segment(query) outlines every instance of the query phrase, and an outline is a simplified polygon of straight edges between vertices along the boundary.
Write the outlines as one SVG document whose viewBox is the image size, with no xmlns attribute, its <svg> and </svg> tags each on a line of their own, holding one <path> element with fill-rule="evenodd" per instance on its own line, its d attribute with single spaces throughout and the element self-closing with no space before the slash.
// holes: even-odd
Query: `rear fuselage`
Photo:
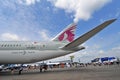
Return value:
<svg viewBox="0 0 120 80">
<path fill-rule="evenodd" d="M 65 55 L 72 52 L 74 51 L 63 50 L 59 48 L 65 45 L 65 43 L 55 42 L 34 42 L 30 41 L 32 42 L 28 41 L 30 42 L 24 41 L 3 41 L 1 42 L 0 43 L 0 64 L 5 64 L 18 63 L 16 64 L 21 63 L 30 63 L 40 61 L 49 59 Z"/>
</svg>

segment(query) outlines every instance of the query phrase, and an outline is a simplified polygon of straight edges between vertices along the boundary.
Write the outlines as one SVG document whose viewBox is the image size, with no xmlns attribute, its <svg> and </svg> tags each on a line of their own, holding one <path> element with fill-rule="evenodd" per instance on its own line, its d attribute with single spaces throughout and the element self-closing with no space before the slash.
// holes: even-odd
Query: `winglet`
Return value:
<svg viewBox="0 0 120 80">
<path fill-rule="evenodd" d="M 77 47 L 89 39 L 96 34 L 102 30 L 110 24 L 117 20 L 118 19 L 110 19 L 112 20 L 108 20 L 101 24 L 96 27 L 90 31 L 84 34 L 76 39 L 70 43 L 64 46 L 62 49 L 71 49 L 75 47 Z"/>
</svg>

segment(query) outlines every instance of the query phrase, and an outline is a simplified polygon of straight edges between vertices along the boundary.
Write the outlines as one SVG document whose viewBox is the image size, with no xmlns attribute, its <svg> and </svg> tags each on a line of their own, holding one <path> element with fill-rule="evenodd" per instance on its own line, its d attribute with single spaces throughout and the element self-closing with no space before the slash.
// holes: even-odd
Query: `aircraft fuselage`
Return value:
<svg viewBox="0 0 120 80">
<path fill-rule="evenodd" d="M 40 61 L 49 59 L 57 57 L 68 54 L 69 53 L 74 52 L 72 51 L 68 51 L 67 49 L 67 51 L 60 49 L 61 46 L 65 44 L 62 43 L 62 44 L 58 42 L 31 42 L 19 41 L 21 42 L 17 41 L 11 41 L 13 42 L 9 41 L 3 41 L 5 42 L 0 42 L 0 64 L 18 63 L 28 63 Z"/>
</svg>

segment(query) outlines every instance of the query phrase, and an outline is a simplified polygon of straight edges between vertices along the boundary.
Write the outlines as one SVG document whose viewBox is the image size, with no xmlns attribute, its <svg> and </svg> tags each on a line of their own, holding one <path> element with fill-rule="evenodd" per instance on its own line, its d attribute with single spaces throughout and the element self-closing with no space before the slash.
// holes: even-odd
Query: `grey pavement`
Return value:
<svg viewBox="0 0 120 80">
<path fill-rule="evenodd" d="M 0 80 L 120 80 L 120 64 L 119 66 L 117 65 L 105 65 L 107 66 L 103 65 L 105 66 L 95 66 L 79 67 L 65 68 L 61 68 L 51 69 L 53 70 L 49 69 L 48 71 L 44 72 L 39 72 L 39 70 L 33 70 L 27 71 L 23 71 L 21 75 L 18 75 L 18 72 L 16 72 L 13 74 L 12 74 L 9 72 L 0 72 Z"/>
</svg>

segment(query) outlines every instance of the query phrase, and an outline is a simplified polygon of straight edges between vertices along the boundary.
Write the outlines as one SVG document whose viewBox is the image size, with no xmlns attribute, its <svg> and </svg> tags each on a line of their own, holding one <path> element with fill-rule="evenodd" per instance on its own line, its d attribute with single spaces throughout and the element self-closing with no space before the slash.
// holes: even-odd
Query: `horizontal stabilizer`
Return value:
<svg viewBox="0 0 120 80">
<path fill-rule="evenodd" d="M 115 21 L 117 19 L 110 19 L 112 20 L 108 20 L 101 24 L 96 27 L 90 31 L 84 34 L 70 43 L 64 46 L 62 49 L 71 49 L 77 47 L 86 41 L 97 33 L 99 32 L 107 26 Z"/>
</svg>

